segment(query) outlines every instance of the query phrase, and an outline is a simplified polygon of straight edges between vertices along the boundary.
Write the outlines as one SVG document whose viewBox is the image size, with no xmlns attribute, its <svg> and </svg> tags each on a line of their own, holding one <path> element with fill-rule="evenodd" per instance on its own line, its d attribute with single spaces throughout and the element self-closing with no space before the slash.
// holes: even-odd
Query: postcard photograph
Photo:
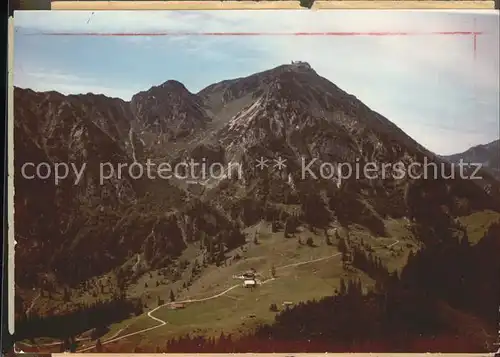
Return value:
<svg viewBox="0 0 500 357">
<path fill-rule="evenodd" d="M 24 11 L 14 15 L 13 114 L 8 120 L 14 141 L 12 242 L 15 246 L 14 277 L 15 346 L 17 352 L 195 353 L 416 352 L 491 353 L 499 349 L 500 282 L 499 14 L 493 11 L 278 11 Z"/>
</svg>

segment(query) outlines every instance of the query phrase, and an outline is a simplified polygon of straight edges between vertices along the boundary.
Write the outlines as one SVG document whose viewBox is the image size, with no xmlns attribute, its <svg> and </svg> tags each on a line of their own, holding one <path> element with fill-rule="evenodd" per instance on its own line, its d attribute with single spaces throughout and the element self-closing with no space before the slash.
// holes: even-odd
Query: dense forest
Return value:
<svg viewBox="0 0 500 357">
<path fill-rule="evenodd" d="M 59 315 L 39 316 L 35 314 L 25 315 L 19 318 L 16 322 L 15 340 L 32 339 L 39 336 L 42 330 L 45 336 L 64 340 L 70 340 L 79 334 L 92 329 L 95 329 L 97 336 L 99 331 L 105 331 L 109 324 L 128 318 L 132 315 L 139 315 L 143 312 L 141 301 L 129 299 L 120 296 L 106 301 L 102 301 L 87 305 L 80 305 L 72 311 L 67 312 Z"/>
</svg>

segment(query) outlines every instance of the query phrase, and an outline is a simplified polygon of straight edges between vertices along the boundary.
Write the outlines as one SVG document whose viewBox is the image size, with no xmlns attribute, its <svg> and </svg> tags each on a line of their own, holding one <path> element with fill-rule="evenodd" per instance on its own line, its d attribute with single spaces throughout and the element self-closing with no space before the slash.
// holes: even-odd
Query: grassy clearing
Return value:
<svg viewBox="0 0 500 357">
<path fill-rule="evenodd" d="M 465 225 L 471 244 L 477 244 L 487 231 L 490 225 L 500 220 L 500 213 L 488 210 L 485 211 L 477 212 L 470 215 L 461 217 L 459 219 L 462 224 Z"/>
<path fill-rule="evenodd" d="M 404 219 L 392 219 L 385 221 L 387 237 L 375 236 L 362 227 L 358 226 L 351 227 L 351 231 L 350 236 L 353 241 L 362 241 L 366 243 L 373 249 L 372 254 L 381 258 L 383 262 L 390 271 L 399 271 L 405 266 L 409 252 L 419 250 L 420 244 L 415 238 L 409 229 L 407 223 Z"/>
<path fill-rule="evenodd" d="M 145 337 L 136 339 L 143 346 L 160 345 L 170 338 L 188 333 L 195 334 L 200 333 L 210 336 L 216 336 L 223 332 L 227 334 L 237 335 L 245 333 L 253 329 L 259 324 L 272 322 L 276 313 L 270 310 L 270 304 L 276 304 L 279 309 L 283 309 L 283 302 L 288 301 L 295 303 L 331 295 L 338 289 L 341 277 L 360 277 L 367 286 L 372 284 L 369 278 L 360 273 L 343 273 L 339 258 L 335 257 L 332 259 L 284 269 L 277 272 L 276 280 L 268 281 L 254 289 L 239 287 L 220 297 L 206 301 L 187 304 L 185 309 L 171 310 L 165 307 L 155 311 L 152 315 L 169 323 L 155 330 L 149 331 Z"/>
<path fill-rule="evenodd" d="M 338 253 L 335 240 L 332 234 L 333 230 L 329 230 L 332 245 L 328 245 L 323 231 L 314 233 L 302 228 L 290 238 L 285 238 L 283 232 L 272 232 L 270 225 L 266 223 L 260 223 L 246 230 L 248 238 L 245 246 L 230 253 L 229 257 L 239 255 L 240 259 L 221 267 L 209 266 L 190 288 L 179 292 L 176 300 L 201 299 L 216 295 L 237 284 L 241 284 L 241 280 L 233 278 L 253 267 L 260 275 L 260 280 L 266 282 L 254 289 L 238 287 L 222 296 L 200 302 L 187 303 L 185 309 L 172 310 L 168 307 L 162 307 L 151 314 L 168 324 L 127 338 L 108 345 L 107 349 L 112 350 L 125 348 L 123 344 L 140 345 L 144 347 L 161 346 L 170 338 L 188 333 L 216 336 L 222 332 L 235 335 L 243 334 L 253 329 L 259 324 L 272 322 L 276 313 L 270 310 L 270 304 L 276 304 L 281 310 L 285 301 L 294 303 L 315 299 L 334 294 L 339 287 L 340 279 L 360 278 L 367 289 L 373 285 L 373 281 L 361 272 L 344 272 L 339 256 L 306 264 L 300 263 L 333 256 Z M 361 227 L 355 226 L 349 228 L 349 239 L 353 241 L 363 241 L 368 244 L 389 264 L 399 268 L 406 260 L 406 256 L 402 253 L 395 255 L 391 248 L 386 248 L 397 240 L 401 241 L 395 247 L 404 252 L 416 245 L 403 220 L 387 221 L 388 237 L 375 237 Z M 151 319 L 146 313 L 138 317 L 111 326 L 108 336 L 125 327 L 120 336 L 156 326 L 160 323 Z M 147 293 L 151 295 L 156 294 L 167 302 L 171 286 L 151 287 L 148 281 L 154 281 L 157 277 L 154 272 L 143 276 L 130 292 L 134 295 Z M 276 267 L 276 280 L 269 281 L 272 266 Z M 310 236 L 313 240 L 313 246 L 305 245 L 306 240 Z M 156 307 L 157 303 L 152 303 L 147 306 L 149 311 Z M 347 236 L 345 230 L 341 230 L 341 236 Z M 146 282 L 148 288 L 142 288 Z M 257 237 L 256 244 L 253 237 Z"/>
</svg>

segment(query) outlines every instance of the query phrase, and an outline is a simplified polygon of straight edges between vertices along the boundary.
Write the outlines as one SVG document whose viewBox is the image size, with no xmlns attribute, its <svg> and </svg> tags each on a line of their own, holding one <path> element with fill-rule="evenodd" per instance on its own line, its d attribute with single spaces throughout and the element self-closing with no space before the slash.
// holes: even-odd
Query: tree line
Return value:
<svg viewBox="0 0 500 357">
<path fill-rule="evenodd" d="M 133 299 L 126 299 L 123 297 L 118 297 L 113 299 L 105 301 L 101 301 L 85 305 L 81 304 L 72 311 L 66 312 L 62 314 L 43 316 L 37 314 L 21 315 L 16 321 L 15 340 L 31 339 L 42 336 L 55 338 L 63 340 L 68 339 L 91 329 L 102 329 L 114 322 L 126 319 L 132 315 L 139 315 L 143 312 L 141 301 Z"/>
</svg>

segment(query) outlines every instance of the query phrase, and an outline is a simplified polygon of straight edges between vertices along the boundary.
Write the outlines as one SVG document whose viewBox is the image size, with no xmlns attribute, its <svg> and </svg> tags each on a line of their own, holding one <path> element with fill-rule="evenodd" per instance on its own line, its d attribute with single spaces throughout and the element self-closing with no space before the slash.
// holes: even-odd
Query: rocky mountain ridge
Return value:
<svg viewBox="0 0 500 357">
<path fill-rule="evenodd" d="M 49 272 L 59 281 L 71 284 L 118 268 L 137 254 L 145 254 L 150 267 L 166 266 L 193 242 L 208 239 L 222 251 L 241 244 L 241 229 L 262 219 L 284 221 L 291 216 L 312 226 L 324 227 L 334 220 L 346 225 L 354 223 L 370 226 L 383 233 L 383 220 L 387 217 L 409 217 L 422 226 L 436 219 L 446 219 L 483 209 L 498 209 L 498 203 L 491 195 L 466 180 L 425 180 L 382 178 L 371 179 L 351 177 L 341 180 L 302 178 L 301 159 L 316 160 L 310 170 L 320 173 L 322 163 L 404 163 L 441 160 L 422 147 L 388 120 L 319 75 L 308 65 L 292 63 L 243 78 L 213 84 L 194 95 L 179 82 L 171 81 L 137 94 L 128 102 L 93 94 L 65 96 L 56 92 L 37 93 L 26 89 L 15 88 L 16 196 L 17 277 L 20 285 L 29 288 L 38 284 L 40 273 Z M 188 184 L 171 181 L 132 178 L 129 172 L 99 184 L 100 162 L 111 162 L 114 166 L 167 158 L 173 162 L 192 156 L 200 158 L 210 156 L 210 162 L 240 162 L 244 176 L 240 179 L 224 177 L 213 180 L 198 190 L 191 190 Z M 19 175 L 25 162 L 64 162 L 87 163 L 84 180 L 76 186 L 69 179 L 57 187 L 47 180 L 26 180 Z M 282 170 L 257 170 L 254 162 L 261 157 L 271 160 L 284 157 L 287 166 Z M 288 212 L 282 205 L 299 205 L 299 214 Z M 438 233 L 429 229 L 427 240 L 438 239 Z"/>
<path fill-rule="evenodd" d="M 458 163 L 462 160 L 465 163 L 479 164 L 489 171 L 496 178 L 500 180 L 500 140 L 496 140 L 489 143 L 472 147 L 465 151 L 464 152 L 446 156 L 443 157 L 453 163 Z"/>
</svg>

